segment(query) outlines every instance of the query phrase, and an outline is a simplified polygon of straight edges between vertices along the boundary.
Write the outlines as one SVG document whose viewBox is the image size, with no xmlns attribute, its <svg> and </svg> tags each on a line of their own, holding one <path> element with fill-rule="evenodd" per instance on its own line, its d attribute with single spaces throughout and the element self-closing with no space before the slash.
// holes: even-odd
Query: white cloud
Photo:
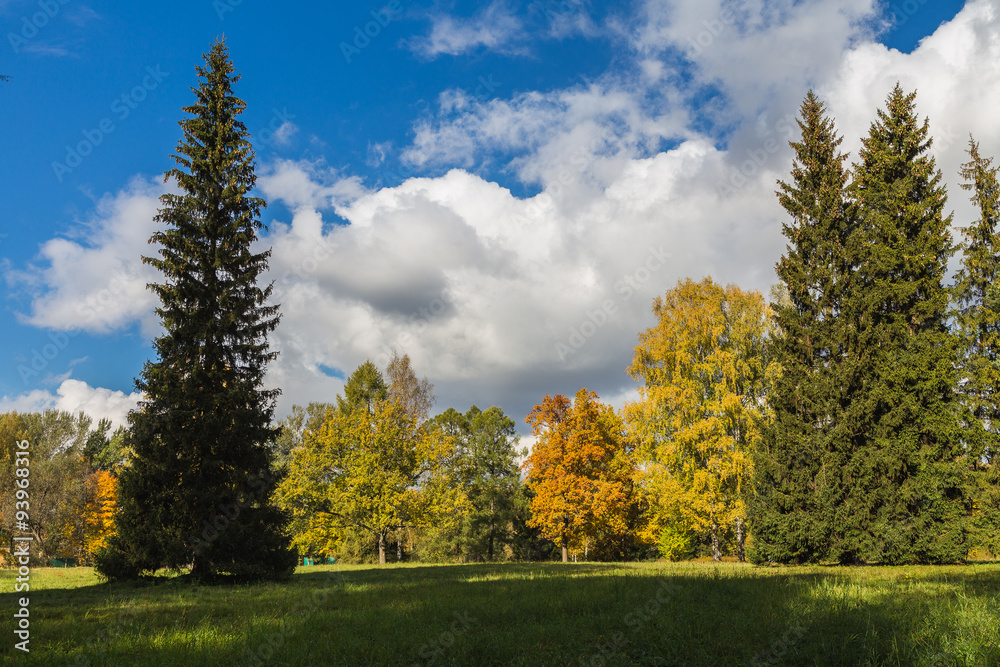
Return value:
<svg viewBox="0 0 1000 667">
<path fill-rule="evenodd" d="M 272 141 L 276 144 L 282 146 L 288 146 L 291 142 L 292 137 L 299 131 L 298 125 L 290 121 L 284 121 L 272 135 Z"/>
<path fill-rule="evenodd" d="M 1000 102 L 1000 28 L 995 7 L 984 0 L 973 2 L 908 55 L 872 43 L 870 26 L 879 20 L 871 0 L 771 2 L 761 17 L 743 13 L 724 23 L 720 0 L 697 4 L 650 0 L 640 25 L 627 33 L 632 61 L 587 84 L 543 93 L 530 91 L 484 102 L 456 90 L 442 93 L 435 115 L 415 122 L 413 143 L 402 152 L 409 165 L 452 168 L 438 178 L 412 178 L 393 188 L 366 189 L 360 180 L 316 162 L 282 160 L 266 166 L 258 183 L 268 199 L 285 203 L 293 213 L 261 242 L 274 248 L 267 280 L 275 280 L 284 318 L 272 341 L 281 354 L 269 371 L 268 384 L 283 388 L 279 414 L 294 403 L 331 400 L 344 383 L 321 372 L 321 365 L 349 372 L 369 357 L 383 366 L 391 350 L 409 353 L 417 371 L 436 384 L 438 407 L 499 404 L 517 420 L 547 393 L 573 394 L 584 385 L 619 407 L 635 393 L 626 371 L 638 333 L 652 324 L 650 301 L 684 277 L 706 276 L 766 292 L 785 242 L 779 228 L 785 216 L 774 195 L 775 180 L 788 178 L 792 116 L 810 85 L 826 99 L 852 152 L 894 83 L 919 91 L 919 112 L 929 115 L 958 225 L 967 222 L 968 207 L 956 179 L 967 133 L 974 132 L 988 155 L 1000 156 L 1000 127 L 991 121 Z M 93 293 L 94 286 L 76 288 L 56 258 L 88 275 L 148 236 L 108 222 L 109 236 L 92 248 L 52 246 L 50 268 L 32 273 L 37 323 L 60 321 L 60 307 Z M 525 199 L 469 170 L 498 159 L 519 182 L 538 186 L 539 194 Z M 149 302 L 105 321 L 109 329 L 152 312 Z M 725 7 L 760 9 L 761 2 L 726 3 Z M 91 266 L 80 260 L 90 252 L 104 261 Z M 702 50 L 684 60 L 693 40 Z M 370 159 L 382 160 L 377 146 Z M 121 194 L 113 202 L 133 201 Z"/>
<path fill-rule="evenodd" d="M 341 178 L 336 170 L 329 169 L 317 162 L 279 160 L 264 168 L 258 179 L 258 185 L 272 197 L 279 198 L 293 209 L 327 209 L 336 204 L 356 198 L 365 192 L 359 178 Z"/>
<path fill-rule="evenodd" d="M 413 41 L 410 46 L 413 51 L 427 58 L 432 59 L 442 54 L 457 55 L 482 47 L 494 50 L 511 50 L 511 43 L 522 34 L 522 23 L 501 0 L 496 0 L 475 16 L 467 19 L 456 18 L 444 13 L 433 17 L 431 33 L 427 37 Z"/>
<path fill-rule="evenodd" d="M 370 192 L 335 210 L 350 226 L 324 226 L 322 211 L 300 209 L 289 226 L 277 227 L 268 241 L 273 244 L 272 277 L 277 280 L 283 316 L 277 335 L 282 353 L 275 372 L 290 379 L 295 364 L 311 390 L 324 385 L 328 401 L 341 383 L 316 375 L 320 363 L 350 372 L 367 358 L 384 365 L 392 350 L 409 353 L 417 370 L 438 385 L 441 406 L 475 402 L 511 406 L 522 414 L 545 393 L 571 393 L 597 375 L 596 391 L 620 394 L 629 382 L 624 374 L 637 332 L 652 324 L 648 308 L 653 296 L 672 286 L 680 276 L 712 274 L 721 279 L 756 286 L 766 273 L 744 257 L 778 254 L 781 243 L 768 207 L 749 186 L 720 201 L 715 183 L 725 174 L 723 156 L 709 144 L 693 141 L 646 159 L 623 161 L 614 171 L 595 161 L 584 166 L 578 180 L 591 183 L 591 170 L 604 171 L 597 179 L 607 182 L 587 198 L 579 199 L 576 186 L 556 182 L 532 199 L 519 199 L 505 189 L 459 169 L 435 179 L 411 179 L 396 187 Z M 287 383 L 285 403 L 322 399 L 300 395 L 301 384 Z M 320 184 L 303 182 L 294 187 L 286 180 L 282 189 L 292 193 L 314 190 Z M 777 174 L 762 172 L 760 178 L 773 181 Z M 297 171 L 298 179 L 309 179 L 306 169 Z"/>
<path fill-rule="evenodd" d="M 129 326 L 138 319 L 145 334 L 151 335 L 159 327 L 152 312 L 155 299 L 145 286 L 159 277 L 156 271 L 141 264 L 140 257 L 153 252 L 147 242 L 157 226 L 154 219 L 160 206 L 158 196 L 171 190 L 161 182 L 136 178 L 125 190 L 106 195 L 97 202 L 94 215 L 76 228 L 74 238 L 53 238 L 41 245 L 37 262 L 24 270 L 7 272 L 7 282 L 29 291 L 33 296 L 30 314 L 20 317 L 26 323 L 55 330 L 81 330 L 96 333 L 105 333 Z"/>
<path fill-rule="evenodd" d="M 15 397 L 0 397 L 0 412 L 16 411 L 21 412 L 39 412 L 49 409 L 53 409 L 75 413 L 82 411 L 91 417 L 95 422 L 103 418 L 109 419 L 114 427 L 125 425 L 128 412 L 136 407 L 142 397 L 140 393 L 125 394 L 124 392 L 92 387 L 80 380 L 64 379 L 55 394 L 44 390 L 37 390 Z"/>
</svg>

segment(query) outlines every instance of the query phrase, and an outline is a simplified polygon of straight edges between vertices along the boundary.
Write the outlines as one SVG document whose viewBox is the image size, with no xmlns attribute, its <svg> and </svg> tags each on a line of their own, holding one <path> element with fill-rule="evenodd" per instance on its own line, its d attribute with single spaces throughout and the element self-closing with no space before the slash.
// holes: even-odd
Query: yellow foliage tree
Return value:
<svg viewBox="0 0 1000 667">
<path fill-rule="evenodd" d="M 451 450 L 445 439 L 416 426 L 415 418 L 396 402 L 379 399 L 369 409 L 329 410 L 321 427 L 316 431 L 305 431 L 302 446 L 293 451 L 288 474 L 279 487 L 278 494 L 281 504 L 293 513 L 293 544 L 305 553 L 334 553 L 350 531 L 367 533 L 378 539 L 379 562 L 385 564 L 386 537 L 401 528 L 426 525 L 433 516 L 456 510 L 462 499 L 439 482 L 444 458 Z"/>
<path fill-rule="evenodd" d="M 645 385 L 639 388 L 640 400 L 625 407 L 630 428 L 641 444 L 641 481 L 651 505 L 650 539 L 657 539 L 665 532 L 691 531 L 711 538 L 714 560 L 721 559 L 720 530 L 725 525 L 735 526 L 738 558 L 743 561 L 746 507 L 744 494 L 749 490 L 752 451 L 760 440 L 759 419 L 764 418 L 767 380 L 774 367 L 768 364 L 765 345 L 770 313 L 760 292 L 746 292 L 735 286 L 722 287 L 708 278 L 696 283 L 687 278 L 654 302 L 652 310 L 659 323 L 642 334 L 628 373 Z"/>
<path fill-rule="evenodd" d="M 84 556 L 89 559 L 99 549 L 105 546 L 108 538 L 114 531 L 114 516 L 117 500 L 117 480 L 109 471 L 99 470 L 89 476 L 87 480 L 87 488 L 86 501 L 83 512 L 85 529 L 83 548 Z"/>
<path fill-rule="evenodd" d="M 534 494 L 531 503 L 532 517 L 527 524 L 539 529 L 543 537 L 557 542 L 562 547 L 562 561 L 567 562 L 570 544 L 577 544 L 601 531 L 621 534 L 629 531 L 628 516 L 634 499 L 633 489 L 634 461 L 623 423 L 612 407 L 600 403 L 595 392 L 580 388 L 573 404 L 563 395 L 547 396 L 525 417 L 537 439 L 528 458 L 523 465 L 529 485 Z"/>
</svg>

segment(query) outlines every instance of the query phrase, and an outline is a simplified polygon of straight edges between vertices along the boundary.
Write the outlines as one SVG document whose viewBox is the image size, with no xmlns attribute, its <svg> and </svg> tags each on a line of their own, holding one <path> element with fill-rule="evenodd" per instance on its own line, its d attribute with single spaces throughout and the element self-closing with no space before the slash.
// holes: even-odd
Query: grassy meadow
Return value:
<svg viewBox="0 0 1000 667">
<path fill-rule="evenodd" d="M 12 618 L 19 593 L 1 595 L 7 630 L 0 654 L 5 664 L 74 665 L 559 665 L 1000 665 L 1000 563 L 945 567 L 824 567 L 760 568 L 732 563 L 536 564 L 337 566 L 300 567 L 289 583 L 203 586 L 175 576 L 141 584 L 102 584 L 89 568 L 32 570 L 30 595 L 31 654 L 13 650 Z M 4 591 L 13 591 L 13 571 L 0 574 Z"/>
</svg>

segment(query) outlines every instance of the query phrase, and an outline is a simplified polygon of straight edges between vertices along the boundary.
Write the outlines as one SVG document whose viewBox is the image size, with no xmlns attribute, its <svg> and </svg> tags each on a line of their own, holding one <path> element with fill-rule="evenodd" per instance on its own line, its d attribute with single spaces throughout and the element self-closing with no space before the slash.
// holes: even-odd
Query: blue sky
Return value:
<svg viewBox="0 0 1000 667">
<path fill-rule="evenodd" d="M 1000 16 L 986 1 L 749 0 L 597 2 L 557 0 L 475 2 L 267 3 L 235 0 L 128 3 L 69 0 L 0 0 L 0 68 L 5 116 L 0 264 L 5 291 L 1 317 L 0 408 L 35 409 L 54 406 L 120 419 L 137 398 L 132 387 L 159 329 L 144 283 L 157 277 L 140 265 L 163 184 L 202 53 L 223 33 L 242 81 L 236 86 L 257 151 L 260 193 L 271 203 L 264 216 L 284 317 L 274 342 L 281 355 L 268 380 L 283 389 L 279 414 L 295 403 L 333 400 L 346 374 L 367 358 L 382 362 L 392 350 L 411 354 L 417 371 L 436 385 L 438 407 L 499 404 L 518 421 L 546 394 L 589 387 L 620 406 L 635 388 L 625 373 L 638 332 L 651 325 L 650 301 L 684 277 L 708 276 L 767 292 L 783 244 L 773 182 L 788 175 L 792 118 L 810 85 L 826 99 L 852 152 L 894 82 L 919 91 L 918 105 L 931 119 L 958 224 L 971 213 L 955 180 L 968 132 L 974 132 L 987 154 L 1000 155 L 997 105 Z"/>
</svg>

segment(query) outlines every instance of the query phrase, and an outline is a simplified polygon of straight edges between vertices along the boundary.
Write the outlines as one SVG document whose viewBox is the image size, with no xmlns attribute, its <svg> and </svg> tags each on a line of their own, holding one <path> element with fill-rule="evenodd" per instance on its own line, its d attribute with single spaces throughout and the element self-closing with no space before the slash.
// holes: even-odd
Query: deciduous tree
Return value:
<svg viewBox="0 0 1000 667">
<path fill-rule="evenodd" d="M 454 510 L 449 492 L 434 485 L 437 470 L 447 451 L 445 440 L 416 427 L 413 418 L 394 402 L 382 400 L 369 404 L 360 403 L 356 409 L 344 412 L 330 410 L 325 421 L 317 432 L 306 432 L 302 448 L 293 451 L 287 478 L 281 483 L 279 492 L 283 505 L 291 510 L 296 526 L 295 543 L 306 553 L 334 553 L 350 532 L 362 531 L 377 539 L 379 562 L 384 564 L 387 541 L 393 532 L 408 526 L 425 526 L 435 514 Z"/>
<path fill-rule="evenodd" d="M 409 356 L 405 353 L 401 358 L 394 352 L 388 364 L 386 371 L 386 378 L 388 382 L 388 399 L 400 405 L 409 416 L 419 425 L 426 421 L 434 404 L 433 386 L 426 377 L 418 380 L 413 370 Z"/>
<path fill-rule="evenodd" d="M 526 519 L 524 510 L 526 505 L 517 462 L 517 437 L 514 422 L 506 416 L 501 408 L 494 406 L 484 411 L 473 405 L 464 415 L 451 408 L 432 419 L 428 425 L 429 430 L 439 432 L 448 440 L 450 451 L 441 472 L 448 477 L 446 483 L 464 494 L 466 511 L 448 518 L 448 525 L 439 526 L 431 537 L 449 555 L 466 560 L 495 560 L 502 550 L 515 542 L 519 530 Z"/>
<path fill-rule="evenodd" d="M 651 506 L 651 530 L 658 536 L 664 528 L 683 533 L 686 528 L 711 537 L 714 560 L 721 559 L 720 531 L 731 525 L 737 533 L 738 555 L 742 560 L 748 483 L 752 469 L 751 457 L 761 438 L 759 424 L 764 415 L 769 368 L 765 345 L 768 311 L 760 292 L 745 292 L 734 286 L 721 287 L 708 278 L 696 283 L 687 278 L 654 302 L 653 309 L 658 325 L 642 333 L 628 374 L 642 382 L 639 401 L 628 406 L 629 422 L 640 444 L 641 479 Z"/>
<path fill-rule="evenodd" d="M 623 423 L 612 407 L 600 403 L 596 392 L 580 389 L 572 403 L 563 395 L 547 396 L 525 418 L 537 440 L 523 466 L 532 493 L 530 525 L 539 529 L 542 536 L 557 542 L 561 546 L 563 562 L 567 562 L 571 542 L 594 538 L 600 533 L 626 533 L 633 527 L 629 525 L 629 511 L 637 499 L 634 486 L 635 464 L 631 442 L 627 437 Z"/>
</svg>

